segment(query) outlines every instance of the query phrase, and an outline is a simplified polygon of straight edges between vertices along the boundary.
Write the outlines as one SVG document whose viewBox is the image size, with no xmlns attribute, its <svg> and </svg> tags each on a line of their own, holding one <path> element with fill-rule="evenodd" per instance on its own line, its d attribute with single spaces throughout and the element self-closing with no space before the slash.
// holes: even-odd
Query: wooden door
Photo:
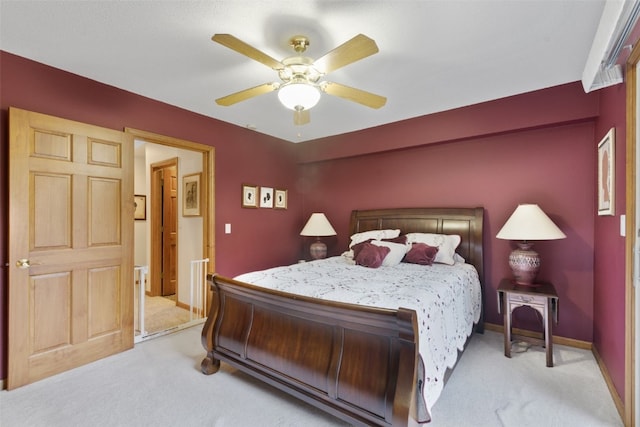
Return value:
<svg viewBox="0 0 640 427">
<path fill-rule="evenodd" d="M 163 244 L 162 248 L 163 256 L 162 295 L 165 296 L 176 294 L 177 272 L 177 197 L 178 192 L 177 187 L 177 167 L 174 163 L 174 165 L 163 168 L 163 180 L 162 227 L 163 232 L 162 237 Z"/>
<path fill-rule="evenodd" d="M 150 296 L 166 296 L 175 294 L 177 289 L 178 261 L 177 263 L 178 241 L 177 233 L 178 227 L 177 198 L 178 197 L 177 158 L 172 158 L 151 164 L 151 221 Z"/>
<path fill-rule="evenodd" d="M 7 388 L 12 389 L 133 347 L 133 141 L 129 134 L 31 112 L 10 108 L 10 129 L 9 193 L 10 201 L 9 226 L 9 333 Z"/>
</svg>

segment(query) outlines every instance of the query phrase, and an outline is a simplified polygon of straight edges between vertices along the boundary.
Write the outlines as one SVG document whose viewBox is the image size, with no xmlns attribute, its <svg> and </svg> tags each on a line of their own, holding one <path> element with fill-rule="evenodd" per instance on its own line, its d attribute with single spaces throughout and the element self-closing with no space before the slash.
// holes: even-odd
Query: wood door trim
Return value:
<svg viewBox="0 0 640 427">
<path fill-rule="evenodd" d="M 134 139 L 143 140 L 152 143 L 195 151 L 202 154 L 202 185 L 201 201 L 203 224 L 203 257 L 209 259 L 207 273 L 212 273 L 216 271 L 215 262 L 215 187 L 214 183 L 215 171 L 215 148 L 207 145 L 177 138 L 162 135 L 147 131 L 126 127 L 125 132 L 132 135 Z"/>
<path fill-rule="evenodd" d="M 626 426 L 636 425 L 637 417 L 635 405 L 635 379 L 636 375 L 635 368 L 635 343 L 637 332 L 635 326 L 638 307 L 635 304 L 634 275 L 639 274 L 634 271 L 635 265 L 634 249 L 637 243 L 636 205 L 637 177 L 636 162 L 637 151 L 636 147 L 637 141 L 636 134 L 638 130 L 636 122 L 638 116 L 637 93 L 638 78 L 637 71 L 640 61 L 640 44 L 635 44 L 626 64 L 626 172 L 626 228 L 627 232 L 625 257 L 625 367 L 624 402 L 623 421 Z"/>
</svg>

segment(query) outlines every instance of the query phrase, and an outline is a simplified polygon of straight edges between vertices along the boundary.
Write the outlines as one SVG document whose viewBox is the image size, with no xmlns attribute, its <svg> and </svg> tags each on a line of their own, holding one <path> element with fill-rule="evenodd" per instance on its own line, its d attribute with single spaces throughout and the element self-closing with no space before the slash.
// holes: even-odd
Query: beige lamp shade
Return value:
<svg viewBox="0 0 640 427">
<path fill-rule="evenodd" d="M 313 213 L 307 222 L 300 234 L 303 236 L 314 236 L 318 239 L 310 245 L 310 251 L 311 257 L 315 260 L 325 258 L 327 253 L 327 249 L 326 244 L 320 241 L 320 236 L 331 236 L 337 234 L 331 224 L 323 213 Z"/>
<path fill-rule="evenodd" d="M 553 240 L 566 238 L 566 236 L 552 221 L 542 210 L 537 204 L 521 204 L 516 209 L 499 232 L 496 237 L 500 239 L 528 241 L 533 240 Z"/>
<path fill-rule="evenodd" d="M 509 262 L 513 275 L 513 280 L 517 285 L 536 286 L 535 279 L 540 268 L 541 262 L 539 254 L 533 250 L 531 240 L 553 240 L 566 238 L 566 236 L 536 204 L 520 204 L 498 233 L 496 237 L 500 239 L 514 240 L 518 241 L 518 248 L 513 250 L 509 256 Z"/>
<path fill-rule="evenodd" d="M 300 235 L 305 236 L 313 236 L 317 237 L 322 236 L 329 236 L 336 235 L 336 232 L 326 217 L 324 213 L 313 213 L 300 233 Z"/>
</svg>

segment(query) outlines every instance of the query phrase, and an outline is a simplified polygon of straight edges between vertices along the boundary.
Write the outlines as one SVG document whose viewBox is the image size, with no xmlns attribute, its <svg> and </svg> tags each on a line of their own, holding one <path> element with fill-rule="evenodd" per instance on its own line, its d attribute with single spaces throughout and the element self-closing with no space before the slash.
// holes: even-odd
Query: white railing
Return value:
<svg viewBox="0 0 640 427">
<path fill-rule="evenodd" d="M 138 329 L 140 332 L 140 336 L 147 335 L 144 327 L 144 315 L 145 311 L 144 308 L 145 304 L 146 284 L 146 276 L 148 272 L 148 266 L 134 266 L 134 284 L 137 283 L 138 285 Z"/>
<path fill-rule="evenodd" d="M 200 319 L 206 317 L 207 291 L 206 281 L 207 267 L 209 260 L 210 259 L 206 258 L 204 259 L 191 261 L 191 271 L 190 294 L 190 321 L 194 321 L 194 314 L 196 319 Z"/>
</svg>

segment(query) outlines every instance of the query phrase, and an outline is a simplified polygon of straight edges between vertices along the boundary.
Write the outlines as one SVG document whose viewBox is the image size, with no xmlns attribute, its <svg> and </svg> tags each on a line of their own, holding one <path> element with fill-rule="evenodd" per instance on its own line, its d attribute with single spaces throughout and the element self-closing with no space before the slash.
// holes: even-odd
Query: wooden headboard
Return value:
<svg viewBox="0 0 640 427">
<path fill-rule="evenodd" d="M 402 234 L 415 232 L 445 234 L 456 234 L 461 236 L 461 242 L 456 251 L 470 264 L 474 265 L 478 273 L 482 289 L 484 303 L 484 272 L 483 249 L 483 218 L 484 210 L 482 206 L 473 208 L 414 208 L 359 210 L 352 211 L 350 222 L 350 235 L 360 232 L 378 229 L 400 229 Z M 481 318 L 479 326 L 481 331 L 483 318 Z"/>
</svg>

